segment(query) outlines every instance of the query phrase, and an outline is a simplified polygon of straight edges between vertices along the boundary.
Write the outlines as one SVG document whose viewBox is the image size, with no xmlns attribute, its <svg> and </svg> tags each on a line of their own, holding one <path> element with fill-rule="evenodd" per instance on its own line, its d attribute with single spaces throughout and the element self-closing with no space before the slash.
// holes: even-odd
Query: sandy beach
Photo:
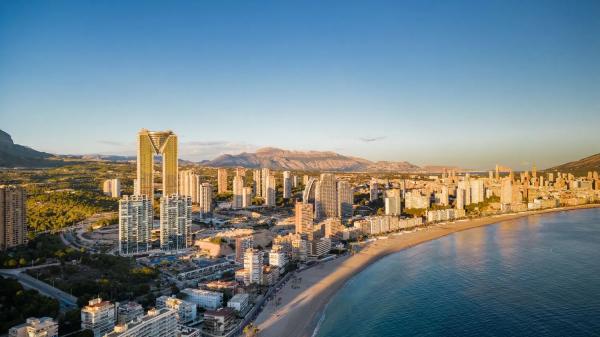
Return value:
<svg viewBox="0 0 600 337">
<path fill-rule="evenodd" d="M 357 254 L 338 258 L 297 273 L 297 282 L 289 281 L 274 297 L 281 298 L 279 306 L 274 299 L 267 303 L 254 323 L 260 328 L 259 337 L 305 337 L 312 336 L 325 307 L 335 293 L 352 277 L 372 263 L 389 254 L 460 231 L 532 215 L 573 210 L 577 209 L 598 208 L 600 205 L 594 204 L 535 211 L 481 218 L 428 227 L 422 230 L 396 235 L 389 235 L 387 239 L 382 239 L 369 243 Z"/>
</svg>

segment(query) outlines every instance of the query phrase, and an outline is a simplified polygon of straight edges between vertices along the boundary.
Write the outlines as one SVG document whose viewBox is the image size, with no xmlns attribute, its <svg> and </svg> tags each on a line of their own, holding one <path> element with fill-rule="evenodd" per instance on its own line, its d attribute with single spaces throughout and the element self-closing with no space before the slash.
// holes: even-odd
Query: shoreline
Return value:
<svg viewBox="0 0 600 337">
<path fill-rule="evenodd" d="M 396 235 L 389 233 L 387 239 L 381 239 L 368 243 L 358 254 L 343 256 L 295 274 L 302 281 L 292 289 L 292 282 L 288 282 L 282 289 L 277 292 L 276 297 L 281 298 L 282 305 L 278 307 L 271 301 L 267 303 L 254 322 L 259 329 L 259 337 L 275 337 L 279 336 L 294 337 L 310 337 L 314 335 L 325 310 L 331 299 L 351 278 L 382 258 L 391 254 L 461 231 L 534 215 L 553 213 L 565 211 L 600 208 L 600 204 L 588 204 L 582 205 L 548 209 L 462 220 L 429 226 L 417 231 Z M 305 280 L 309 280 L 305 284 L 301 284 Z"/>
</svg>

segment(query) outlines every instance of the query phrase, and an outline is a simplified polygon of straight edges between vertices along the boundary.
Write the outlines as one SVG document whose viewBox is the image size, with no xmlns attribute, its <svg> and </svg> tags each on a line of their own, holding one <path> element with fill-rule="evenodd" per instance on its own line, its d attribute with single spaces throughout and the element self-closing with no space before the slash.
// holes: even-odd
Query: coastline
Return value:
<svg viewBox="0 0 600 337">
<path fill-rule="evenodd" d="M 386 256 L 428 241 L 434 240 L 456 232 L 489 225 L 503 221 L 512 220 L 534 215 L 585 209 L 600 208 L 600 204 L 589 204 L 576 206 L 564 207 L 471 219 L 430 226 L 418 231 L 396 235 L 390 234 L 387 239 L 382 239 L 369 243 L 358 253 L 351 256 L 344 256 L 318 265 L 312 268 L 300 272 L 295 275 L 302 280 L 293 289 L 292 282 L 288 282 L 275 296 L 281 298 L 282 305 L 276 307 L 273 300 L 267 303 L 254 322 L 260 328 L 259 336 L 264 337 L 284 336 L 289 337 L 308 337 L 313 336 L 324 311 L 330 300 L 351 278 L 373 263 Z"/>
</svg>

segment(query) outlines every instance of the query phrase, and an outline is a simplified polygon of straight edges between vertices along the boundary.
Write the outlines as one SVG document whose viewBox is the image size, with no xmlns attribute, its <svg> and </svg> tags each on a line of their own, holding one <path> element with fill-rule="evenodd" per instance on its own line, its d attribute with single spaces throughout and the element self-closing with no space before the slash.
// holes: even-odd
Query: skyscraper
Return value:
<svg viewBox="0 0 600 337">
<path fill-rule="evenodd" d="M 253 171 L 253 192 L 256 197 L 262 197 L 262 187 L 261 170 L 257 169 Z"/>
<path fill-rule="evenodd" d="M 137 195 L 143 195 L 148 196 L 153 202 L 154 192 L 154 155 L 162 155 L 162 190 L 163 195 L 176 194 L 178 189 L 178 161 L 177 136 L 171 131 L 149 131 L 143 128 L 138 134 L 137 173 L 137 190 L 133 192 Z"/>
<path fill-rule="evenodd" d="M 343 218 L 351 218 L 353 214 L 353 209 L 352 207 L 354 199 L 353 191 L 351 186 L 349 182 L 344 180 L 340 180 L 337 184 L 337 190 L 338 212 L 338 217 Z"/>
<path fill-rule="evenodd" d="M 261 172 L 262 182 L 262 190 L 261 194 L 263 198 L 267 199 L 267 186 L 269 178 L 271 174 L 270 169 L 268 168 L 262 168 Z"/>
<path fill-rule="evenodd" d="M 252 235 L 246 235 L 248 236 L 236 237 L 235 242 L 235 258 L 237 262 L 242 263 L 243 263 L 244 259 L 244 255 L 247 249 L 252 248 L 253 248 L 254 244 L 254 240 Z"/>
<path fill-rule="evenodd" d="M 510 206 L 512 203 L 513 194 L 512 181 L 510 178 L 506 177 L 501 180 L 500 202 L 502 211 L 503 210 L 510 210 Z"/>
<path fill-rule="evenodd" d="M 248 187 L 243 187 L 242 192 L 242 207 L 245 208 L 246 208 L 252 205 L 252 188 Z"/>
<path fill-rule="evenodd" d="M 330 173 L 322 173 L 315 189 L 315 216 L 317 219 L 321 219 L 333 217 L 338 217 L 337 187 L 335 175 Z"/>
<path fill-rule="evenodd" d="M 199 204 L 199 211 L 203 217 L 204 216 L 212 212 L 212 198 L 213 188 L 211 184 L 207 183 L 203 183 L 200 185 L 198 202 Z"/>
<path fill-rule="evenodd" d="M 401 214 L 401 197 L 399 189 L 392 189 L 386 191 L 386 196 L 384 200 L 385 212 L 386 215 L 392 215 L 396 216 Z"/>
<path fill-rule="evenodd" d="M 153 218 L 153 209 L 151 199 L 145 195 L 136 195 L 134 196 L 125 196 L 119 202 L 119 248 L 120 254 L 125 255 L 145 252 L 150 249 L 151 229 Z"/>
<path fill-rule="evenodd" d="M 192 203 L 195 204 L 199 203 L 199 198 L 200 178 L 198 175 L 194 174 L 192 170 L 185 170 L 180 172 L 179 173 L 179 177 L 178 181 L 179 185 L 179 194 L 184 196 L 188 196 L 192 198 Z"/>
<path fill-rule="evenodd" d="M 161 250 L 169 251 L 176 250 L 180 250 L 191 246 L 191 224 L 192 208 L 191 197 L 173 194 L 161 197 L 160 212 L 160 244 Z"/>
<path fill-rule="evenodd" d="M 227 192 L 227 170 L 224 168 L 219 168 L 217 172 L 217 184 L 218 194 Z"/>
<path fill-rule="evenodd" d="M 274 207 L 276 204 L 276 181 L 274 175 L 269 175 L 266 180 L 265 187 L 265 205 L 270 207 Z"/>
<path fill-rule="evenodd" d="M 300 234 L 307 234 L 312 232 L 313 228 L 313 205 L 309 203 L 300 202 L 296 202 L 295 207 L 295 233 Z"/>
<path fill-rule="evenodd" d="M 471 199 L 471 203 L 479 203 L 484 201 L 485 197 L 483 180 L 481 179 L 472 179 L 474 180 L 470 180 L 470 184 L 471 194 L 470 192 Z"/>
<path fill-rule="evenodd" d="M 27 243 L 26 204 L 26 192 L 22 187 L 11 185 L 0 185 L 0 250 L 3 250 Z"/>
<path fill-rule="evenodd" d="M 238 175 L 236 175 L 233 180 L 233 191 L 232 208 L 242 208 L 243 206 L 243 194 L 244 182 L 242 177 Z"/>
<path fill-rule="evenodd" d="M 292 186 L 291 175 L 289 171 L 284 171 L 283 174 L 283 199 L 287 199 L 291 198 L 291 192 Z"/>
<path fill-rule="evenodd" d="M 244 254 L 244 268 L 247 272 L 248 284 L 254 284 L 252 283 L 260 284 L 262 280 L 263 262 L 263 255 L 261 251 L 256 249 L 248 248 Z"/>
<path fill-rule="evenodd" d="M 118 179 L 108 179 L 103 182 L 103 193 L 108 196 L 115 198 L 120 198 L 121 196 L 121 191 L 120 180 Z"/>
<path fill-rule="evenodd" d="M 370 182 L 370 201 L 374 201 L 374 200 L 378 199 L 379 195 L 379 188 L 377 180 L 374 178 L 372 178 Z"/>
</svg>

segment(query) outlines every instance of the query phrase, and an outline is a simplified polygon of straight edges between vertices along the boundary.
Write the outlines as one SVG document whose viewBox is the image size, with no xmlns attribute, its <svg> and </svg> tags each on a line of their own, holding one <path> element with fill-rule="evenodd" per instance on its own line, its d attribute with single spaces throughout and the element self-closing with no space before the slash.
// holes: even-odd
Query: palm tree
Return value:
<svg viewBox="0 0 600 337">
<path fill-rule="evenodd" d="M 253 323 L 249 323 L 248 325 L 244 327 L 243 332 L 244 333 L 246 337 L 256 337 L 258 336 L 259 328 L 254 325 Z"/>
</svg>

